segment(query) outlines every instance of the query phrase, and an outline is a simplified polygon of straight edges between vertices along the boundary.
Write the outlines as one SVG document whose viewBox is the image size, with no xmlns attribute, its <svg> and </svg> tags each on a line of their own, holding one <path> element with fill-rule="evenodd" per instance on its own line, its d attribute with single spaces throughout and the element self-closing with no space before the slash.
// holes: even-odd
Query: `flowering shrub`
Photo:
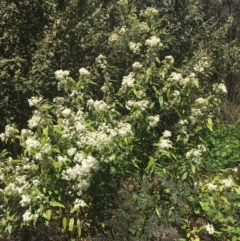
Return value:
<svg viewBox="0 0 240 241">
<path fill-rule="evenodd" d="M 57 222 L 59 227 L 73 239 L 89 231 L 94 219 L 88 215 L 94 207 L 92 188 L 97 187 L 95 191 L 105 193 L 104 186 L 113 180 L 129 178 L 135 173 L 143 174 L 150 179 L 155 175 L 159 175 L 179 186 L 187 182 L 196 192 L 187 196 L 188 202 L 185 208 L 172 201 L 171 189 L 164 184 L 154 195 L 160 195 L 157 200 L 161 202 L 161 194 L 166 200 L 166 207 L 172 210 L 176 209 L 182 217 L 183 222 L 173 225 L 182 236 L 182 240 L 198 240 L 203 230 L 208 237 L 215 237 L 223 239 L 235 237 L 238 229 L 235 225 L 237 221 L 235 213 L 231 219 L 226 216 L 230 209 L 236 211 L 239 207 L 230 202 L 230 191 L 234 192 L 234 201 L 239 199 L 239 186 L 228 172 L 222 172 L 219 176 L 205 178 L 202 164 L 208 160 L 203 134 L 214 130 L 214 126 L 217 121 L 219 106 L 226 93 L 226 89 L 223 83 L 212 84 L 206 81 L 208 71 L 207 58 L 202 60 L 201 65 L 197 66 L 190 64 L 179 69 L 174 68 L 174 56 L 161 56 L 160 52 L 164 45 L 161 40 L 162 31 L 157 24 L 160 20 L 157 9 L 148 8 L 137 16 L 126 0 L 119 0 L 117 7 L 121 25 L 110 34 L 108 41 L 113 55 L 107 56 L 99 53 L 93 65 L 79 70 L 79 80 L 71 79 L 69 70 L 56 70 L 55 75 L 58 82 L 58 88 L 64 94 L 54 98 L 52 102 L 38 96 L 29 99 L 29 105 L 36 108 L 28 122 L 28 129 L 17 130 L 14 126 L 8 125 L 0 137 L 3 142 L 18 141 L 22 147 L 22 153 L 16 160 L 4 153 L 0 165 L 0 233 L 13 233 L 22 228 L 38 226 L 43 223 L 47 225 Z M 116 59 L 115 66 L 111 66 L 114 54 L 122 51 L 126 54 L 126 68 L 116 81 L 115 71 L 122 60 Z M 196 217 L 205 219 L 200 225 L 195 225 Z M 226 219 L 231 228 L 230 233 L 224 225 Z M 98 86 L 100 75 L 104 80 L 102 86 Z M 154 210 L 158 210 L 158 203 L 154 203 Z M 222 220 L 217 218 L 220 211 Z M 106 199 L 104 209 L 110 199 Z M 163 218 L 158 213 L 158 219 Z M 204 81 L 199 81 L 202 76 Z"/>
</svg>

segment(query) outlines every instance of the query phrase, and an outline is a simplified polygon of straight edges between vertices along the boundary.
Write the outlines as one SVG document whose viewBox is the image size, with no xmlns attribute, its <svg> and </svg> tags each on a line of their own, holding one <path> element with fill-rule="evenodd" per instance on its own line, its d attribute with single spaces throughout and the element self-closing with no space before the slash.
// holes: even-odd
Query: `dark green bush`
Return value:
<svg viewBox="0 0 240 241">
<path fill-rule="evenodd" d="M 215 173 L 217 169 L 234 168 L 239 168 L 240 162 L 240 154 L 239 150 L 240 144 L 240 123 L 238 122 L 234 124 L 222 124 L 216 127 L 215 131 L 206 134 L 205 138 L 206 146 L 208 151 L 205 162 L 203 162 L 203 167 L 206 171 L 206 174 L 210 174 Z"/>
</svg>

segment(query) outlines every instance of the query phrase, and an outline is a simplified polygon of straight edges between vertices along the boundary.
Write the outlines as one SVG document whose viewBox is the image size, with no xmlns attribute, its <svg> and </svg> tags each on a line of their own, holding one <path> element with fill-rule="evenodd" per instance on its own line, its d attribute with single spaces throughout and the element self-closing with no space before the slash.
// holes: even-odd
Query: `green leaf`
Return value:
<svg viewBox="0 0 240 241">
<path fill-rule="evenodd" d="M 233 236 L 231 240 L 232 241 L 237 241 L 239 239 L 235 236 Z"/>
<path fill-rule="evenodd" d="M 80 238 L 81 234 L 81 223 L 80 219 L 77 219 L 77 227 L 78 235 Z"/>
<path fill-rule="evenodd" d="M 159 100 L 160 107 L 162 107 L 164 102 L 163 100 L 163 96 L 161 96 L 160 95 Z"/>
<path fill-rule="evenodd" d="M 41 215 L 46 219 L 49 220 L 51 219 L 52 210 L 48 209 L 50 210 L 48 210 Z"/>
<path fill-rule="evenodd" d="M 69 222 L 69 229 L 67 230 L 72 231 L 73 230 L 74 222 L 74 218 L 71 218 Z"/>
<path fill-rule="evenodd" d="M 186 179 L 188 175 L 188 172 L 185 172 L 182 177 L 182 181 Z"/>
<path fill-rule="evenodd" d="M 148 171 L 155 163 L 155 159 L 154 158 L 150 156 L 149 159 L 149 161 L 147 167 L 146 166 L 145 171 Z"/>
<path fill-rule="evenodd" d="M 67 220 L 65 216 L 62 220 L 62 225 L 65 230 L 67 225 Z"/>
<path fill-rule="evenodd" d="M 160 74 L 163 80 L 165 78 L 166 72 L 165 70 L 162 70 Z"/>
<path fill-rule="evenodd" d="M 48 127 L 47 127 L 43 129 L 43 134 L 47 139 L 48 137 Z"/>
<path fill-rule="evenodd" d="M 191 164 L 191 169 L 193 174 L 195 174 L 195 165 Z"/>
<path fill-rule="evenodd" d="M 155 210 L 158 217 L 160 217 L 160 213 L 157 207 L 155 207 Z"/>
<path fill-rule="evenodd" d="M 135 167 L 138 169 L 139 169 L 139 166 L 137 164 L 135 159 L 131 161 L 133 162 L 132 163 L 134 166 Z"/>
<path fill-rule="evenodd" d="M 7 228 L 6 228 L 9 234 L 13 233 L 12 232 L 12 225 L 9 223 L 8 222 Z"/>
<path fill-rule="evenodd" d="M 153 68 L 149 67 L 146 72 L 146 81 L 148 81 L 152 74 L 152 69 Z"/>
<path fill-rule="evenodd" d="M 199 88 L 199 83 L 197 78 L 196 79 L 195 77 L 193 81 L 196 87 Z"/>
<path fill-rule="evenodd" d="M 207 128 L 208 127 L 210 131 L 213 131 L 213 123 L 211 118 L 208 118 L 207 124 Z"/>
<path fill-rule="evenodd" d="M 64 208 L 66 207 L 62 204 L 56 201 L 51 201 L 50 204 L 50 206 L 55 207 L 60 207 Z"/>
</svg>

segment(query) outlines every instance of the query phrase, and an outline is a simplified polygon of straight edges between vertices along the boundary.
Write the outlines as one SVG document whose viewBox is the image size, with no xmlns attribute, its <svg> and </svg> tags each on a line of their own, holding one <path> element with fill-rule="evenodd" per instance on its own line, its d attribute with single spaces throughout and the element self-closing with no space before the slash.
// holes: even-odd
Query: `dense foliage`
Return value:
<svg viewBox="0 0 240 241">
<path fill-rule="evenodd" d="M 228 92 L 225 83 L 227 77 L 239 68 L 239 53 L 237 29 L 237 14 L 210 17 L 205 1 L 97 1 L 27 1 L 3 1 L 4 14 L 1 25 L 3 34 L 0 61 L 2 94 L 2 132 L 0 138 L 9 151 L 2 151 L 0 166 L 0 232 L 3 237 L 29 239 L 39 233 L 41 240 L 78 240 L 82 237 L 88 237 L 94 240 L 239 240 L 239 212 L 240 186 L 238 174 L 239 150 L 238 124 L 220 125 L 222 103 L 226 102 Z M 220 12 L 219 1 L 210 1 Z M 235 36 L 231 31 L 235 27 Z"/>
</svg>

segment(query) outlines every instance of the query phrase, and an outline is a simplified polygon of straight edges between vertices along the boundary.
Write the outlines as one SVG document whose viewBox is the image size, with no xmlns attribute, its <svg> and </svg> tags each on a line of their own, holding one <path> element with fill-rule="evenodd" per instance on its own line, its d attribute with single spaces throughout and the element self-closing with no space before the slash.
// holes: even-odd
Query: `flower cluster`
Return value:
<svg viewBox="0 0 240 241">
<path fill-rule="evenodd" d="M 210 65 L 208 59 L 205 57 L 204 57 L 199 61 L 198 62 L 194 67 L 194 71 L 199 72 L 203 72 L 206 67 L 207 69 Z"/>
<path fill-rule="evenodd" d="M 174 64 L 174 59 L 170 54 L 169 56 L 165 56 L 165 63 L 172 65 Z"/>
<path fill-rule="evenodd" d="M 69 71 L 65 70 L 66 71 L 61 70 L 57 70 L 56 72 L 55 70 L 55 78 L 60 81 L 64 79 L 68 76 L 69 76 Z"/>
<path fill-rule="evenodd" d="M 136 101 L 134 100 L 130 100 L 126 102 L 126 108 L 129 110 L 133 109 L 131 108 L 136 108 L 142 110 L 140 111 L 145 111 L 149 105 L 149 101 L 147 100 Z"/>
<path fill-rule="evenodd" d="M 206 153 L 206 147 L 203 145 L 199 145 L 198 144 L 197 149 L 193 149 L 187 152 L 186 154 L 186 158 L 197 164 L 200 164 L 201 162 L 202 156 L 205 151 Z"/>
<path fill-rule="evenodd" d="M 169 139 L 161 139 L 159 144 L 159 148 L 160 152 L 165 152 L 172 148 L 173 148 L 172 143 Z"/>
<path fill-rule="evenodd" d="M 32 98 L 28 99 L 29 105 L 30 106 L 36 106 L 42 101 L 42 97 L 30 97 Z"/>
<path fill-rule="evenodd" d="M 157 36 L 152 36 L 151 38 L 146 40 L 145 44 L 149 47 L 151 48 L 160 47 L 163 45 L 161 42 L 160 38 L 156 37 Z"/>
<path fill-rule="evenodd" d="M 134 62 L 132 65 L 133 70 L 136 71 L 141 69 L 142 68 L 142 64 L 138 62 Z"/>
<path fill-rule="evenodd" d="M 127 87 L 132 87 L 134 84 L 135 80 L 134 76 L 135 78 L 135 74 L 132 72 L 130 72 L 129 75 L 123 77 L 122 83 L 122 87 L 120 88 L 124 88 L 123 89 Z"/>
<path fill-rule="evenodd" d="M 83 68 L 80 68 L 79 71 L 80 77 L 87 76 L 91 75 L 90 74 L 90 73 L 87 69 Z"/>
<path fill-rule="evenodd" d="M 168 138 L 171 137 L 172 133 L 170 131 L 166 130 L 162 133 L 164 138 Z"/>
<path fill-rule="evenodd" d="M 0 136 L 1 140 L 4 141 L 5 141 L 6 138 L 11 138 L 15 137 L 15 136 L 18 132 L 18 130 L 12 126 L 11 125 L 7 125 L 5 128 L 5 133 L 1 133 Z"/>
<path fill-rule="evenodd" d="M 59 81 L 58 83 L 58 87 L 59 91 L 61 89 L 65 89 L 69 86 L 72 81 L 72 79 L 68 77 L 69 75 L 69 71 L 65 70 L 66 71 L 61 70 L 57 70 L 56 72 L 55 70 L 55 76 L 58 81 Z"/>
<path fill-rule="evenodd" d="M 21 199 L 20 204 L 23 208 L 24 207 L 28 206 L 28 205 L 31 201 L 31 200 L 30 196 L 26 195 L 22 195 L 22 201 Z"/>
<path fill-rule="evenodd" d="M 138 27 L 139 31 L 145 33 L 145 32 L 149 32 L 150 30 L 150 29 L 147 23 L 146 22 L 142 22 L 138 24 Z"/>
<path fill-rule="evenodd" d="M 228 92 L 226 88 L 225 84 L 221 83 L 219 84 L 214 84 L 213 87 L 213 91 L 217 94 L 227 94 Z"/>
<path fill-rule="evenodd" d="M 152 127 L 153 127 L 157 126 L 159 121 L 160 121 L 160 119 L 159 115 L 154 115 L 156 116 L 149 116 L 148 118 L 149 122 L 149 126 Z"/>
<path fill-rule="evenodd" d="M 207 224 L 205 227 L 207 232 L 210 234 L 214 234 L 215 230 L 213 225 L 211 224 Z"/>
<path fill-rule="evenodd" d="M 129 44 L 128 45 L 130 50 L 134 53 L 139 53 L 140 52 L 140 48 L 142 44 L 141 43 L 129 42 Z"/>
<path fill-rule="evenodd" d="M 32 129 L 38 126 L 44 126 L 46 123 L 45 119 L 41 112 L 40 112 L 37 110 L 36 109 L 33 113 L 33 114 L 31 118 L 31 119 L 28 120 L 28 126 L 31 130 Z"/>
<path fill-rule="evenodd" d="M 29 221 L 33 220 L 33 216 L 31 212 L 28 210 L 23 214 L 22 218 L 23 216 L 23 221 L 26 222 L 31 222 Z"/>
<path fill-rule="evenodd" d="M 187 119 L 182 119 L 184 120 L 179 120 L 177 124 L 176 123 L 177 130 L 178 128 L 178 132 L 183 138 L 183 143 L 187 143 L 189 139 L 188 128 L 189 123 Z"/>
<path fill-rule="evenodd" d="M 124 6 L 128 4 L 128 0 L 121 0 L 117 1 L 117 4 L 122 5 L 120 6 Z"/>
<path fill-rule="evenodd" d="M 148 7 L 145 11 L 141 11 L 141 16 L 150 17 L 154 16 L 158 14 L 158 10 L 152 7 Z"/>
<path fill-rule="evenodd" d="M 117 41 L 119 39 L 119 35 L 115 33 L 112 33 L 108 40 L 110 42 L 108 43 L 113 43 Z"/>
<path fill-rule="evenodd" d="M 210 112 L 209 108 L 208 99 L 205 99 L 201 97 L 197 99 L 196 99 L 191 109 L 191 116 L 189 118 L 192 124 L 194 124 L 199 121 L 200 118 L 206 116 L 205 114 L 206 112 Z"/>
<path fill-rule="evenodd" d="M 98 67 L 103 68 L 101 69 L 105 69 L 107 65 L 107 61 L 105 56 L 101 54 L 95 59 L 95 61 Z"/>
</svg>

